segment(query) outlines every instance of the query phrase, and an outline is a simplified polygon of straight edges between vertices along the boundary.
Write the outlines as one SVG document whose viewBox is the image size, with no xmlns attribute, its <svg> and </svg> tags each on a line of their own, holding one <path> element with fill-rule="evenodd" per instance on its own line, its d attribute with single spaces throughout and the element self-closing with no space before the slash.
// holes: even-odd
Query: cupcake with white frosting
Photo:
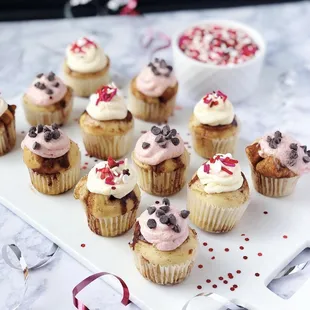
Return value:
<svg viewBox="0 0 310 310">
<path fill-rule="evenodd" d="M 248 206 L 250 195 L 248 183 L 244 175 L 241 170 L 238 160 L 232 158 L 231 154 L 217 154 L 202 165 L 195 174 L 189 183 L 187 199 L 187 207 L 190 212 L 190 218 L 193 223 L 204 231 L 216 233 L 229 232 L 241 218 Z"/>
<path fill-rule="evenodd" d="M 29 123 L 33 126 L 40 124 L 49 125 L 55 123 L 59 125 L 65 124 L 68 120 L 72 110 L 73 104 L 73 90 L 62 82 L 63 81 L 52 72 L 45 75 L 42 73 L 38 74 L 26 92 L 23 97 L 23 105 L 26 118 Z"/>
<path fill-rule="evenodd" d="M 66 84 L 73 88 L 75 95 L 83 97 L 88 97 L 103 85 L 108 84 L 110 80 L 109 70 L 110 68 L 110 61 L 108 56 L 104 52 L 102 48 L 95 42 L 85 37 L 83 37 L 69 45 L 66 50 L 66 57 L 64 65 L 64 77 Z"/>
<path fill-rule="evenodd" d="M 123 234 L 131 228 L 135 222 L 137 210 L 140 202 L 140 191 L 137 185 L 137 180 L 136 173 L 128 163 L 127 159 L 116 161 L 109 157 L 107 161 L 103 161 L 94 166 L 91 170 L 88 175 L 83 177 L 76 186 L 74 193 L 74 197 L 81 200 L 85 208 L 89 228 L 95 233 L 102 236 L 111 237 Z"/>
<path fill-rule="evenodd" d="M 129 109 L 135 117 L 145 121 L 151 122 L 162 123 L 167 122 L 169 117 L 172 115 L 175 105 L 178 88 L 178 84 L 172 66 L 168 65 L 164 59 L 155 58 L 154 62 L 151 62 L 131 81 L 129 89 Z"/>
<path fill-rule="evenodd" d="M 5 100 L 0 97 L 0 156 L 1 156 L 7 153 L 15 146 L 16 140 L 15 117 L 15 112 L 16 106 L 14 105 L 9 105 Z"/>
<path fill-rule="evenodd" d="M 192 136 L 194 149 L 199 155 L 205 158 L 210 158 L 218 153 L 224 154 L 229 153 L 233 154 L 234 152 L 239 133 L 239 125 L 237 121 L 232 103 L 228 100 L 227 96 L 220 91 L 210 93 L 205 96 L 197 103 L 195 107 L 189 123 L 189 128 Z"/>
<path fill-rule="evenodd" d="M 131 112 L 127 110 L 124 98 L 119 92 L 119 90 L 113 85 L 107 85 L 99 89 L 96 93 L 91 96 L 85 112 L 80 117 L 79 123 L 82 130 L 84 145 L 89 155 L 102 159 L 106 159 L 110 156 L 116 159 L 123 157 L 129 150 L 132 142 L 134 122 Z"/>
<path fill-rule="evenodd" d="M 155 283 L 163 285 L 176 284 L 182 282 L 190 273 L 197 255 L 198 241 L 196 232 L 188 226 L 188 219 L 189 211 L 185 210 L 179 210 L 175 207 L 171 205 L 169 199 L 164 198 L 161 203 L 158 201 L 141 214 L 135 225 L 133 240 L 130 244 L 131 249 L 133 250 L 136 266 L 143 277 Z"/>
</svg>

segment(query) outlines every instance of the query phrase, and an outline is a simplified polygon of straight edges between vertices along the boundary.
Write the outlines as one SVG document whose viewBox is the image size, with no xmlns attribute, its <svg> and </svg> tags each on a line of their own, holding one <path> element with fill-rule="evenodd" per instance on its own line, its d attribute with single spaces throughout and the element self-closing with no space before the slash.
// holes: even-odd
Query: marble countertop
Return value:
<svg viewBox="0 0 310 310">
<path fill-rule="evenodd" d="M 249 140 L 269 130 L 277 128 L 281 123 L 281 129 L 292 134 L 309 144 L 310 138 L 308 122 L 310 95 L 309 89 L 310 77 L 310 39 L 306 30 L 310 28 L 310 3 L 305 1 L 297 3 L 215 10 L 206 10 L 153 14 L 149 14 L 142 17 L 101 17 L 77 19 L 5 23 L 0 23 L 0 67 L 1 93 L 4 98 L 12 98 L 22 93 L 32 80 L 36 73 L 52 70 L 60 73 L 65 48 L 69 42 L 83 35 L 91 35 L 99 41 L 111 58 L 113 78 L 120 85 L 124 86 L 139 70 L 144 63 L 148 61 L 149 53 L 142 48 L 139 42 L 140 35 L 150 28 L 162 31 L 170 35 L 180 28 L 197 20 L 217 17 L 237 20 L 249 24 L 262 33 L 266 40 L 268 48 L 260 85 L 252 98 L 236 106 L 237 114 L 245 120 L 242 131 L 242 136 Z M 43 268 L 32 273 L 30 278 L 25 301 L 20 309 L 73 309 L 71 289 L 80 281 L 91 273 L 67 254 L 60 250 L 53 262 Z M 27 260 L 34 261 L 49 248 L 51 242 L 0 204 L 0 247 L 4 244 L 15 242 L 24 251 Z M 11 270 L 3 261 L 0 254 L 0 309 L 11 309 L 21 295 L 22 277 L 20 273 Z M 80 296 L 91 309 L 121 309 L 126 308 L 119 304 L 120 296 L 101 281 L 99 281 Z M 280 280 L 269 285 L 278 295 L 288 298 L 310 272 L 305 271 L 301 275 L 290 276 L 290 281 Z M 180 92 L 179 104 L 192 105 L 184 97 Z M 310 258 L 309 251 L 305 251 L 298 261 Z M 166 58 L 171 59 L 171 50 L 166 50 L 162 52 Z M 138 309 L 134 304 L 125 309 Z M 0 184 L 5 180 L 0 176 Z"/>
</svg>

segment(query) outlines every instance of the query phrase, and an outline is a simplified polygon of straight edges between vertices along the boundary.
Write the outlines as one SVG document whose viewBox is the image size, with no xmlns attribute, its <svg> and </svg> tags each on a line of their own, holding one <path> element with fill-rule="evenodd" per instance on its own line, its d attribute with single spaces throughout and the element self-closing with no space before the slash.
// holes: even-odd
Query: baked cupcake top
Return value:
<svg viewBox="0 0 310 310">
<path fill-rule="evenodd" d="M 234 191 L 238 189 L 243 185 L 244 179 L 242 175 L 240 166 L 238 160 L 232 158 L 232 155 L 228 153 L 229 154 L 217 154 L 212 158 L 203 164 L 197 171 L 197 175 L 201 183 L 204 187 L 204 191 L 209 194 L 217 193 L 228 192 Z"/>
<path fill-rule="evenodd" d="M 301 175 L 306 172 L 310 172 L 310 150 L 307 150 L 307 145 L 301 145 L 298 141 L 291 137 L 280 132 L 281 131 L 277 131 L 273 134 L 270 134 L 263 137 L 258 141 L 259 147 L 258 153 L 260 157 L 265 158 L 271 156 L 275 158 L 280 161 L 281 165 L 288 168 L 296 174 Z"/>
<path fill-rule="evenodd" d="M 98 46 L 95 42 L 85 37 L 83 37 L 74 42 L 67 47 L 66 52 L 66 63 L 69 68 L 74 71 L 82 73 L 88 73 L 97 72 L 105 68 L 108 63 L 108 59 L 104 52 L 102 48 Z"/>
<path fill-rule="evenodd" d="M 227 96 L 220 91 L 209 93 L 202 98 L 196 105 L 194 109 L 194 114 L 195 116 L 201 124 L 212 126 L 227 125 L 232 123 L 235 117 L 234 110 L 232 104 L 228 99 Z"/>
<path fill-rule="evenodd" d="M 90 192 L 103 195 L 110 196 L 120 199 L 128 194 L 135 188 L 137 181 L 137 177 L 135 172 L 129 164 L 127 159 L 116 161 L 109 157 L 107 161 L 103 161 L 95 165 L 90 171 L 87 178 L 87 188 Z"/>
<path fill-rule="evenodd" d="M 42 73 L 38 74 L 33 82 L 26 92 L 27 97 L 30 99 L 32 104 L 43 106 L 47 106 L 55 103 L 60 101 L 65 95 L 67 91 L 67 86 L 63 83 L 61 79 L 54 74 L 56 73 L 51 72 L 46 75 Z"/>
<path fill-rule="evenodd" d="M 141 214 L 137 221 L 139 222 L 140 227 L 140 231 L 145 240 L 155 246 L 159 251 L 172 251 L 179 247 L 189 237 L 189 230 L 187 218 L 190 212 L 186 210 L 181 211 L 170 205 L 170 202 L 168 198 L 164 198 L 161 203 L 158 201 Z"/>
<path fill-rule="evenodd" d="M 8 108 L 8 104 L 7 103 L 4 99 L 0 97 L 0 117 L 5 113 Z"/>
<path fill-rule="evenodd" d="M 175 129 L 170 129 L 169 125 L 165 125 L 162 129 L 156 126 L 153 126 L 150 131 L 147 132 L 140 137 L 137 142 L 134 151 L 135 157 L 141 162 L 150 165 L 156 165 L 164 161 L 169 159 L 178 157 L 182 155 L 184 151 L 184 144 L 182 139 Z"/>
<path fill-rule="evenodd" d="M 144 67 L 136 79 L 136 86 L 139 91 L 144 94 L 148 96 L 155 97 L 159 97 L 164 93 L 166 89 L 170 87 L 174 87 L 177 83 L 177 81 L 172 66 L 168 65 L 164 59 L 155 58 L 154 62 L 150 62 L 145 68 Z"/>
<path fill-rule="evenodd" d="M 31 127 L 28 133 L 22 142 L 21 146 L 24 150 L 25 147 L 35 154 L 41 157 L 46 158 L 57 158 L 62 156 L 68 152 L 70 148 L 70 140 L 67 135 L 54 124 L 50 126 L 44 126 L 40 124 L 36 127 Z"/>
<path fill-rule="evenodd" d="M 91 95 L 89 103 L 86 109 L 87 113 L 94 119 L 100 121 L 114 120 L 118 120 L 126 118 L 128 112 L 127 109 L 124 98 L 119 93 L 118 89 L 113 85 L 107 85 L 98 90 L 95 94 Z"/>
</svg>

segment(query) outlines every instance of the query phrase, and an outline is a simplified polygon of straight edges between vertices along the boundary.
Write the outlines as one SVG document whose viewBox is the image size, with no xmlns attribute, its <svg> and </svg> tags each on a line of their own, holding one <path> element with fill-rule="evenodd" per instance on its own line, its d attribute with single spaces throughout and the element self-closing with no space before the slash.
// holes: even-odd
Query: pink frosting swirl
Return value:
<svg viewBox="0 0 310 310">
<path fill-rule="evenodd" d="M 140 231 L 145 240 L 150 243 L 154 245 L 158 250 L 163 251 L 172 251 L 182 245 L 189 235 L 189 228 L 187 218 L 189 212 L 185 210 L 181 211 L 174 207 L 168 205 L 169 211 L 163 214 L 169 218 L 174 217 L 175 223 L 170 223 L 170 219 L 167 224 L 163 224 L 159 217 L 157 212 L 159 208 L 167 205 L 163 204 L 154 204 L 141 214 L 138 220 L 140 227 Z M 151 227 L 149 220 L 151 220 L 153 225 Z M 181 212 L 185 215 L 181 216 Z M 154 226 L 154 220 L 156 223 Z M 165 199 L 169 201 L 166 197 Z M 154 207 L 156 209 L 154 212 Z M 149 213 L 153 212 L 152 214 Z"/>
<path fill-rule="evenodd" d="M 163 59 L 160 60 L 156 58 L 154 62 L 152 62 L 140 72 L 136 79 L 136 85 L 138 90 L 142 93 L 148 96 L 154 97 L 158 97 L 162 95 L 168 87 L 174 87 L 177 82 L 175 75 L 171 66 L 167 65 Z"/>
<path fill-rule="evenodd" d="M 67 86 L 63 83 L 61 79 L 51 72 L 47 75 L 39 74 L 28 89 L 26 94 L 33 104 L 43 106 L 47 106 L 55 103 L 60 101 L 65 95 L 67 91 Z"/>
<path fill-rule="evenodd" d="M 70 148 L 70 140 L 66 134 L 62 130 L 58 129 L 53 129 L 52 126 L 44 126 L 44 128 L 50 129 L 50 135 L 52 135 L 50 140 L 46 138 L 48 134 L 42 130 L 39 134 L 38 132 L 38 128 L 43 125 L 38 125 L 38 127 L 32 127 L 29 132 L 25 137 L 21 144 L 22 150 L 25 146 L 32 152 L 37 155 L 44 158 L 57 158 L 62 156 L 68 152 Z M 59 132 L 59 134 L 54 134 L 55 130 Z M 57 135 L 59 137 L 56 139 Z"/>
<path fill-rule="evenodd" d="M 159 127 L 153 126 L 151 130 L 142 135 L 138 140 L 135 147 L 134 152 L 136 158 L 141 162 L 150 165 L 156 165 L 164 161 L 169 159 L 178 157 L 182 155 L 184 151 L 184 143 L 182 139 L 179 134 L 175 134 L 170 140 L 169 138 L 169 132 L 171 136 L 177 131 L 174 129 L 170 130 L 169 126 L 167 125 L 160 129 Z M 166 132 L 164 132 L 165 128 L 168 128 L 168 135 L 165 135 Z M 163 142 L 156 142 L 156 140 L 161 140 L 162 138 Z M 158 133 L 157 136 L 154 132 L 156 133 L 156 129 Z"/>
<path fill-rule="evenodd" d="M 282 165 L 286 167 L 298 175 L 302 175 L 303 173 L 310 172 L 310 151 L 307 151 L 307 147 L 305 145 L 301 145 L 298 141 L 293 138 L 278 131 L 273 134 L 267 135 L 260 139 L 259 142 L 260 148 L 259 155 L 264 158 L 270 156 L 276 158 L 280 161 Z"/>
</svg>

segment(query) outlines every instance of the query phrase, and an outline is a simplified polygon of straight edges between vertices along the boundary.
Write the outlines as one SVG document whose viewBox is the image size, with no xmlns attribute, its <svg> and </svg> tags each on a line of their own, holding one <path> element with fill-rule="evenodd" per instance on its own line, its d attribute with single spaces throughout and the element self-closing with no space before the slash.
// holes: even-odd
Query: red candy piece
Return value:
<svg viewBox="0 0 310 310">
<path fill-rule="evenodd" d="M 107 161 L 110 168 L 116 167 L 120 165 L 111 157 L 108 157 L 108 160 Z"/>
<path fill-rule="evenodd" d="M 204 172 L 208 174 L 210 173 L 210 165 L 208 164 L 204 164 Z"/>
<path fill-rule="evenodd" d="M 99 94 L 97 101 L 96 100 L 96 105 L 98 105 L 100 101 L 109 102 L 111 101 L 116 94 L 117 92 L 117 88 L 115 88 L 108 86 L 103 86 L 102 88 L 97 91 L 98 96 Z"/>
</svg>

